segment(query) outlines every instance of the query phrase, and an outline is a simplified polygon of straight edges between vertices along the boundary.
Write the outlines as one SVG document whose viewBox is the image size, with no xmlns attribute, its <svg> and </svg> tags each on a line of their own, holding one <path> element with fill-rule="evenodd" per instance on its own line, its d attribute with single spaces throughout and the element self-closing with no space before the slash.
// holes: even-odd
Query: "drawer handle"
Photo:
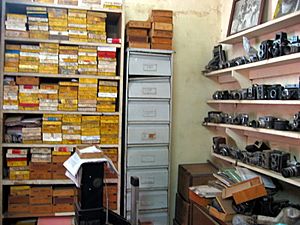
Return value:
<svg viewBox="0 0 300 225">
<path fill-rule="evenodd" d="M 146 156 L 147 155 L 143 156 L 142 155 L 141 162 L 146 163 L 155 162 L 155 156 L 148 156 L 150 155 Z"/>
<path fill-rule="evenodd" d="M 157 136 L 156 137 L 156 133 L 142 133 L 142 140 L 156 140 Z"/>
<path fill-rule="evenodd" d="M 156 95 L 157 93 L 157 88 L 143 88 L 142 91 L 144 95 Z"/>
<path fill-rule="evenodd" d="M 156 183 L 155 182 L 155 178 L 150 176 L 151 177 L 147 177 L 141 180 L 141 184 L 145 184 L 148 185 Z"/>
<path fill-rule="evenodd" d="M 151 109 L 153 110 L 143 110 L 143 116 L 146 117 L 156 117 L 157 115 L 156 109 Z"/>
<path fill-rule="evenodd" d="M 155 71 L 156 73 L 157 69 L 157 64 L 143 64 L 143 70 L 146 71 Z"/>
</svg>

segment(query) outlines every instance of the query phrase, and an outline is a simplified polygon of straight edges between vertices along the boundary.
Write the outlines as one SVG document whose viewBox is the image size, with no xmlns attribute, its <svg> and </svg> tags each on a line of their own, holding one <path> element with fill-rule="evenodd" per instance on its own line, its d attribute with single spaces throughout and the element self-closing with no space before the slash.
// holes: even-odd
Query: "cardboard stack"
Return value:
<svg viewBox="0 0 300 225">
<path fill-rule="evenodd" d="M 98 74 L 97 73 L 97 49 L 96 47 L 84 46 L 79 46 L 78 59 L 78 70 L 79 74 L 94 75 Z"/>
<path fill-rule="evenodd" d="M 103 204 L 105 208 L 106 206 L 106 193 L 107 191 L 108 199 L 108 208 L 111 210 L 117 210 L 118 196 L 118 184 L 107 184 L 104 186 L 103 193 Z"/>
<path fill-rule="evenodd" d="M 55 147 L 53 152 L 52 150 L 52 179 L 67 179 L 67 177 L 65 175 L 66 170 L 63 164 L 70 156 L 73 151 L 73 148 L 71 147 L 56 147 Z"/>
<path fill-rule="evenodd" d="M 49 29 L 47 8 L 43 7 L 26 7 L 26 11 L 28 19 L 29 34 L 30 38 L 37 39 L 49 39 Z"/>
<path fill-rule="evenodd" d="M 77 111 L 78 102 L 77 97 L 78 99 L 78 82 L 59 82 L 59 110 L 62 111 Z"/>
<path fill-rule="evenodd" d="M 9 214 L 28 213 L 30 212 L 29 201 L 30 190 L 30 186 L 10 186 L 10 192 L 8 198 L 8 212 Z"/>
<path fill-rule="evenodd" d="M 46 111 L 57 111 L 58 105 L 58 92 L 59 86 L 56 84 L 49 84 L 43 83 L 45 84 L 40 84 L 39 95 L 39 110 Z"/>
<path fill-rule="evenodd" d="M 33 180 L 37 179 L 38 180 L 48 180 L 52 179 L 51 167 L 51 163 L 41 162 L 29 162 L 30 174 L 30 179 Z M 42 152 L 45 150 L 40 149 L 42 150 L 36 150 Z"/>
<path fill-rule="evenodd" d="M 106 23 L 105 21 L 107 16 L 106 13 L 105 13 L 89 11 L 87 13 L 87 22 L 88 40 L 89 42 L 93 42 L 106 43 Z"/>
<path fill-rule="evenodd" d="M 51 39 L 58 40 L 69 40 L 68 23 L 68 16 L 67 9 L 52 8 L 48 8 L 48 14 L 50 30 L 50 34 L 49 38 Z"/>
<path fill-rule="evenodd" d="M 18 85 L 16 85 L 14 79 L 12 78 L 7 77 L 4 79 L 3 92 L 3 109 L 6 110 L 18 110 Z"/>
<path fill-rule="evenodd" d="M 59 73 L 62 74 L 76 74 L 78 70 L 78 46 L 59 46 Z"/>
<path fill-rule="evenodd" d="M 79 0 L 79 5 L 81 6 L 93 8 L 100 8 L 101 6 L 101 0 Z"/>
<path fill-rule="evenodd" d="M 20 85 L 19 86 L 19 97 L 18 95 L 19 101 L 19 109 L 22 110 L 38 110 L 39 108 L 39 100 L 38 96 L 39 92 L 39 78 L 31 77 L 17 77 L 16 80 L 16 84 Z"/>
<path fill-rule="evenodd" d="M 65 5 L 76 5 L 74 6 L 78 5 L 78 0 L 58 0 L 58 4 Z"/>
<path fill-rule="evenodd" d="M 172 50 L 173 27 L 173 12 L 169 10 L 152 10 L 151 20 L 152 24 L 152 28 L 150 32 L 151 42 L 151 48 L 153 49 L 157 49 Z"/>
<path fill-rule="evenodd" d="M 23 127 L 22 130 L 22 135 L 23 143 L 26 144 L 38 144 L 42 143 L 42 131 L 41 127 Z"/>
<path fill-rule="evenodd" d="M 39 54 L 40 50 L 39 46 L 35 45 L 21 45 L 20 55 L 19 68 L 19 72 L 32 73 L 38 73 L 39 71 Z"/>
<path fill-rule="evenodd" d="M 56 187 L 54 188 L 53 189 L 53 211 L 54 213 L 65 212 L 72 212 L 76 209 L 74 209 L 76 197 L 76 189 L 72 187 Z"/>
<path fill-rule="evenodd" d="M 52 159 L 51 156 L 51 148 L 31 148 L 30 153 L 31 151 L 31 162 L 36 163 L 50 163 Z"/>
<path fill-rule="evenodd" d="M 78 100 L 78 111 L 90 111 L 88 112 L 96 111 L 97 97 L 97 79 L 87 78 L 80 78 L 79 81 Z"/>
<path fill-rule="evenodd" d="M 148 35 L 149 31 L 151 28 L 151 23 L 148 21 L 136 21 L 132 20 L 127 23 L 126 30 L 128 47 L 131 48 L 143 48 L 150 49 L 149 37 Z"/>
<path fill-rule="evenodd" d="M 43 137 L 43 143 L 56 144 L 60 144 L 62 141 L 62 115 L 58 114 L 44 114 L 43 117 L 42 127 Z"/>
<path fill-rule="evenodd" d="M 27 16 L 28 15 L 7 13 L 6 17 L 5 26 L 6 29 L 5 34 L 6 37 L 11 37 L 28 38 L 28 33 L 26 28 L 27 20 Z"/>
<path fill-rule="evenodd" d="M 39 59 L 40 63 L 39 68 L 39 73 L 54 74 L 58 74 L 58 62 L 59 46 L 58 44 L 50 43 L 40 43 L 40 50 Z"/>
<path fill-rule="evenodd" d="M 81 144 L 81 115 L 63 115 L 62 122 L 63 143 L 64 144 Z"/>
<path fill-rule="evenodd" d="M 70 41 L 79 42 L 87 42 L 88 35 L 87 34 L 87 12 L 86 10 L 82 10 L 70 9 L 68 11 L 68 21 L 69 39 Z"/>
<path fill-rule="evenodd" d="M 83 144 L 96 144 L 100 143 L 100 116 L 82 116 L 81 131 L 81 140 Z"/>
<path fill-rule="evenodd" d="M 21 46 L 19 45 L 8 44 L 4 47 L 6 48 L 5 53 L 5 58 L 4 71 L 7 72 L 17 72 L 19 71 L 19 67 L 20 52 Z"/>
<path fill-rule="evenodd" d="M 116 100 L 118 96 L 118 82 L 116 81 L 105 81 L 101 80 L 100 82 L 99 80 L 99 88 L 97 102 L 97 111 L 100 112 L 115 112 L 116 110 Z"/>
<path fill-rule="evenodd" d="M 8 149 L 6 155 L 7 166 L 9 169 L 9 179 L 12 180 L 17 180 L 17 179 L 21 180 L 25 180 L 29 179 L 28 157 L 28 149 Z"/>
<path fill-rule="evenodd" d="M 52 213 L 52 196 L 53 198 L 52 191 L 52 187 L 46 187 L 31 187 L 30 192 L 30 213 L 41 214 L 48 214 Z"/>
<path fill-rule="evenodd" d="M 118 135 L 119 137 L 119 116 L 102 116 L 101 119 L 100 127 L 101 133 L 101 144 L 118 144 L 119 140 Z"/>
<path fill-rule="evenodd" d="M 108 47 L 100 46 L 102 47 L 98 47 L 98 75 L 101 76 L 116 76 L 116 69 L 117 65 L 116 56 L 116 47 Z"/>
</svg>

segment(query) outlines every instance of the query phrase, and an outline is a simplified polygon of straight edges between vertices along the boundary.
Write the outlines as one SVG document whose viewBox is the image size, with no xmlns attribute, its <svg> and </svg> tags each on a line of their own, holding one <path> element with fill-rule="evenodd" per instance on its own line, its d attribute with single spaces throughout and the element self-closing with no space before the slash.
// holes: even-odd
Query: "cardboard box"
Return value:
<svg viewBox="0 0 300 225">
<path fill-rule="evenodd" d="M 228 200 L 222 199 L 222 197 L 217 195 L 216 200 L 222 209 L 223 212 L 220 212 L 215 208 L 211 206 L 209 208 L 209 214 L 220 220 L 224 222 L 232 222 L 233 216 L 237 213 L 233 210 L 232 205 L 232 200 Z"/>
<path fill-rule="evenodd" d="M 138 28 L 151 29 L 151 22 L 147 21 L 142 21 L 130 20 L 127 24 L 127 28 Z"/>
<path fill-rule="evenodd" d="M 173 11 L 169 10 L 152 10 L 151 15 L 155 17 L 173 17 Z"/>
</svg>

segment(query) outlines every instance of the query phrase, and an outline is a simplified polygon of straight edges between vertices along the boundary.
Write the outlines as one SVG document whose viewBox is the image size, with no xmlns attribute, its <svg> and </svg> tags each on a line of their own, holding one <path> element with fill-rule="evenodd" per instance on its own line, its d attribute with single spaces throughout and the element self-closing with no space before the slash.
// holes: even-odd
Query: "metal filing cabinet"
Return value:
<svg viewBox="0 0 300 225">
<path fill-rule="evenodd" d="M 125 136 L 124 143 L 124 162 L 125 166 L 124 175 L 124 213 L 129 220 L 130 210 L 130 176 L 138 176 L 140 180 L 140 208 L 139 217 L 142 222 L 151 222 L 155 225 L 164 225 L 168 224 L 169 218 L 169 199 L 170 173 L 169 169 L 170 163 L 171 115 L 172 100 L 171 102 L 173 67 L 173 51 L 139 49 L 127 49 L 127 61 L 125 97 L 125 115 L 124 132 Z"/>
</svg>

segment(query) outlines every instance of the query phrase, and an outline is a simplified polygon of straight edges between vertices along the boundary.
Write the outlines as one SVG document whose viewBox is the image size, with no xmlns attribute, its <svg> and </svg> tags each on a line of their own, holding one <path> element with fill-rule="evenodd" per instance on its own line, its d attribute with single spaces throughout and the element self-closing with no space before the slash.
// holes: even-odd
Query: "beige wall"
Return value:
<svg viewBox="0 0 300 225">
<path fill-rule="evenodd" d="M 189 0 L 185 1 L 179 0 L 154 0 L 150 1 L 132 0 L 125 0 L 125 4 L 126 20 L 134 19 L 139 20 L 146 20 L 152 9 L 167 9 L 174 10 L 174 49 L 176 52 L 174 60 L 173 106 L 172 150 L 171 181 L 171 208 L 170 206 L 171 219 L 174 219 L 175 194 L 177 190 L 177 172 L 178 164 L 187 163 L 205 162 L 208 158 L 211 147 L 211 140 L 212 134 L 200 125 L 209 108 L 205 101 L 210 98 L 213 91 L 216 87 L 216 84 L 202 75 L 201 71 L 212 56 L 212 49 L 219 39 L 221 30 L 221 23 L 220 0 L 211 0 L 207 1 L 201 0 Z"/>
</svg>

